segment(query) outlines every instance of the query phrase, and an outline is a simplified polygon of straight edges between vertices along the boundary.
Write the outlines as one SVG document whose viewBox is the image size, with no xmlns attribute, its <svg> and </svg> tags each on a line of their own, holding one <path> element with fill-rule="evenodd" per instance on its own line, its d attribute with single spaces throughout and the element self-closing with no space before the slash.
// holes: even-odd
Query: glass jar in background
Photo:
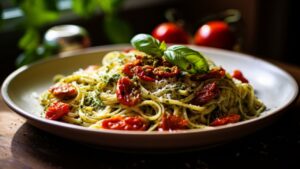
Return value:
<svg viewBox="0 0 300 169">
<path fill-rule="evenodd" d="M 60 25 L 52 27 L 51 28 L 47 30 L 44 36 L 44 45 L 58 47 L 58 53 L 63 53 L 85 48 L 90 47 L 91 43 L 90 42 L 90 38 L 88 33 L 87 30 L 80 26 L 76 25 Z"/>
</svg>

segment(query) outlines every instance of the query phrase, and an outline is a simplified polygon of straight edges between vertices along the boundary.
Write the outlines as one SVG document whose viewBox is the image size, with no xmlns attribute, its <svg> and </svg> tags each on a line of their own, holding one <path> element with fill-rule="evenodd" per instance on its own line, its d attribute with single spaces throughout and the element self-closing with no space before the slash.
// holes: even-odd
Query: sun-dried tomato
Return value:
<svg viewBox="0 0 300 169">
<path fill-rule="evenodd" d="M 159 125 L 158 130 L 164 131 L 168 131 L 177 130 L 186 129 L 188 128 L 188 124 L 187 120 L 184 119 L 178 116 L 174 115 L 164 115 L 162 118 L 161 124 Z"/>
<path fill-rule="evenodd" d="M 123 77 L 119 79 L 117 83 L 117 88 L 116 93 L 118 101 L 122 104 L 128 106 L 133 106 L 140 102 L 140 91 L 138 87 L 127 77 Z"/>
<path fill-rule="evenodd" d="M 214 126 L 219 126 L 224 125 L 230 123 L 235 123 L 239 121 L 240 121 L 241 116 L 238 114 L 230 114 L 230 115 L 223 117 L 217 118 L 209 125 Z"/>
<path fill-rule="evenodd" d="M 77 96 L 77 91 L 75 87 L 71 84 L 60 84 L 56 85 L 50 88 L 49 91 L 50 92 L 56 97 L 63 100 L 71 99 Z"/>
<path fill-rule="evenodd" d="M 161 77 L 165 78 L 172 77 L 173 77 L 179 74 L 180 72 L 179 68 L 177 66 L 169 67 L 164 66 L 160 66 L 155 68 L 154 69 L 153 73 L 158 76 Z"/>
<path fill-rule="evenodd" d="M 223 78 L 225 76 L 226 72 L 223 68 L 215 68 L 211 70 L 208 73 L 204 74 L 197 74 L 192 76 L 191 78 L 194 80 L 205 80 L 214 78 L 219 79 Z"/>
<path fill-rule="evenodd" d="M 130 130 L 143 131 L 147 129 L 147 122 L 143 119 L 142 118 L 137 116 L 133 117 L 128 117 L 116 116 L 118 117 L 113 117 L 108 119 L 104 119 L 102 122 L 102 127 L 106 129 L 119 130 Z"/>
<path fill-rule="evenodd" d="M 196 105 L 200 105 L 201 106 L 207 103 L 213 99 L 217 98 L 220 94 L 220 89 L 218 87 L 216 82 L 212 82 L 205 85 L 201 90 L 197 92 L 195 97 L 192 101 L 191 103 Z"/>
<path fill-rule="evenodd" d="M 69 104 L 61 102 L 55 102 L 51 104 L 47 109 L 45 114 L 47 119 L 54 120 L 60 119 L 61 117 L 65 115 L 70 111 L 70 107 Z"/>
<path fill-rule="evenodd" d="M 239 70 L 234 70 L 232 77 L 234 77 L 234 78 L 239 80 L 243 83 L 249 83 L 249 81 L 244 77 L 243 73 Z"/>
</svg>

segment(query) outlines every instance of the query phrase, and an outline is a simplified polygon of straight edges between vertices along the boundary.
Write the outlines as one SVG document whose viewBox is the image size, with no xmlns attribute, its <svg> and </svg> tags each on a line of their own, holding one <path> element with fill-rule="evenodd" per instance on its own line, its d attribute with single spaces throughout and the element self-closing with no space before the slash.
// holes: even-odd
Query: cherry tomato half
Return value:
<svg viewBox="0 0 300 169">
<path fill-rule="evenodd" d="M 146 130 L 147 126 L 147 122 L 143 119 L 142 118 L 137 116 L 135 117 L 126 117 L 116 116 L 118 117 L 113 117 L 108 119 L 104 119 L 102 122 L 102 127 L 106 129 L 121 130 L 138 130 L 142 131 Z"/>
<path fill-rule="evenodd" d="M 234 42 L 234 37 L 231 31 L 230 30 L 229 26 L 226 22 L 220 21 L 212 21 L 205 24 L 199 28 L 194 36 L 194 43 L 197 45 L 214 47 L 218 48 L 231 49 L 233 48 Z"/>
<path fill-rule="evenodd" d="M 179 26 L 174 23 L 168 22 L 167 23 L 163 23 L 159 25 L 153 30 L 152 35 L 155 38 L 162 42 L 163 41 L 167 43 L 172 43 L 187 44 L 188 42 L 188 34 Z"/>
<path fill-rule="evenodd" d="M 48 107 L 48 108 L 45 114 L 47 116 L 44 116 L 48 119 L 52 120 L 56 120 L 60 118 L 66 114 L 70 111 L 70 107 L 69 104 L 61 102 L 56 102 L 54 103 Z"/>
<path fill-rule="evenodd" d="M 118 101 L 122 104 L 128 106 L 133 106 L 140 102 L 140 90 L 138 90 L 138 87 L 127 77 L 123 77 L 119 79 L 117 83 L 117 88 L 116 93 Z"/>
</svg>

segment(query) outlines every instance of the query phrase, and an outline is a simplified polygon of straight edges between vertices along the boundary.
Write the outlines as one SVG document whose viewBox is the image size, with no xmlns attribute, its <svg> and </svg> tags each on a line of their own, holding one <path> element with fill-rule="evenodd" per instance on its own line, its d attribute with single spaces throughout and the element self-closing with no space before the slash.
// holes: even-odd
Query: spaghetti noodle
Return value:
<svg viewBox="0 0 300 169">
<path fill-rule="evenodd" d="M 254 118 L 260 115 L 265 109 L 264 105 L 255 95 L 253 87 L 242 79 L 242 74 L 232 76 L 221 67 L 216 66 L 210 61 L 206 60 L 207 68 L 206 72 L 202 72 L 192 73 L 162 57 L 151 55 L 136 49 L 131 49 L 133 50 L 120 52 L 119 51 L 111 52 L 105 55 L 102 61 L 102 66 L 90 66 L 85 69 L 81 69 L 68 76 L 57 76 L 55 85 L 41 95 L 40 101 L 44 108 L 43 116 L 49 119 L 62 121 L 91 128 L 98 129 L 139 130 L 147 131 L 164 130 L 172 131 L 173 130 L 203 128 L 209 126 L 218 126 Z"/>
</svg>

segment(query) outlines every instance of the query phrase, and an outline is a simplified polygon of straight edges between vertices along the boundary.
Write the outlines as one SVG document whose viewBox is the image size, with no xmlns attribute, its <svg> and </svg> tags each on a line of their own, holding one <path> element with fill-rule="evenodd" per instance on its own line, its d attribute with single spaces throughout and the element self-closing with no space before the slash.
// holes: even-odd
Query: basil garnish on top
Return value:
<svg viewBox="0 0 300 169">
<path fill-rule="evenodd" d="M 167 48 L 166 44 L 163 42 L 159 42 L 158 40 L 147 34 L 139 34 L 135 36 L 134 36 L 131 41 L 132 46 L 138 50 L 139 50 L 153 56 L 158 57 L 163 57 L 168 61 L 173 64 L 177 66 L 183 71 L 185 71 L 192 74 L 199 73 L 205 73 L 210 69 L 206 60 L 199 52 L 182 45 L 174 45 Z"/>
</svg>

